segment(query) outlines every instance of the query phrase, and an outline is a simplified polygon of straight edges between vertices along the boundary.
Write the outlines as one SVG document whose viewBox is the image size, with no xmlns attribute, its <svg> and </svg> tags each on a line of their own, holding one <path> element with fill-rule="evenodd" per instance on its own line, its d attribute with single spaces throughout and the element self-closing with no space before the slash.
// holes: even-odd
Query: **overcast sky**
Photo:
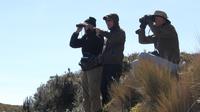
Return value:
<svg viewBox="0 0 200 112">
<path fill-rule="evenodd" d="M 76 29 L 75 24 L 83 21 L 90 16 L 97 18 L 97 27 L 107 31 L 107 28 L 102 18 L 102 17 L 112 12 L 119 14 L 121 28 L 125 30 L 126 34 L 126 41 L 124 54 L 127 55 L 137 52 L 141 52 L 145 50 L 150 51 L 154 50 L 153 45 L 142 45 L 138 43 L 137 35 L 134 33 L 139 27 L 138 19 L 146 14 L 153 14 L 155 10 L 164 10 L 168 15 L 169 19 L 175 27 L 179 35 L 180 49 L 182 51 L 190 53 L 198 52 L 199 48 L 200 26 L 200 17 L 199 13 L 200 9 L 200 0 L 168 0 L 164 1 L 160 0 L 0 0 L 0 103 L 17 104 L 22 104 L 26 96 L 31 96 L 35 93 L 37 88 L 48 80 L 50 76 L 58 74 L 61 75 L 69 68 L 73 71 L 77 71 L 81 69 L 78 65 L 81 55 L 81 49 L 73 49 L 69 47 L 69 42 L 71 35 Z M 81 36 L 85 32 L 82 32 Z"/>
</svg>

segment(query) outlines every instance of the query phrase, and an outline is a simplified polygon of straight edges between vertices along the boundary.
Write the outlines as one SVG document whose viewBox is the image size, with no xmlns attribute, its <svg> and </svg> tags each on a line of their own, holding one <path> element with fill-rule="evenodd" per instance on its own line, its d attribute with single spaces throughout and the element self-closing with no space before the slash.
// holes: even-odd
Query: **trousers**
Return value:
<svg viewBox="0 0 200 112">
<path fill-rule="evenodd" d="M 102 72 L 102 67 L 97 67 L 95 68 L 94 68 L 90 70 L 84 71 L 83 73 L 82 80 L 83 96 L 83 105 L 85 112 L 96 112 L 101 109 L 102 105 L 101 107 L 100 92 L 100 87 Z"/>
</svg>

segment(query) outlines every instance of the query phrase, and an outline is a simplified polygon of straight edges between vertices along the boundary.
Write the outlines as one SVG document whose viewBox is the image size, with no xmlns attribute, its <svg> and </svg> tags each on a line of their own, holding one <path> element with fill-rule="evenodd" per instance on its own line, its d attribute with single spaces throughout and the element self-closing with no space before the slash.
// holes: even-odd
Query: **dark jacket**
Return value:
<svg viewBox="0 0 200 112">
<path fill-rule="evenodd" d="M 146 37 L 145 35 L 145 31 L 143 30 L 141 30 L 141 33 L 139 35 L 139 42 L 143 44 L 155 43 L 154 44 L 155 48 L 158 50 L 159 54 L 159 56 L 168 60 L 174 63 L 178 64 L 180 60 L 180 55 L 179 44 L 178 37 L 177 33 L 175 29 L 170 23 L 171 22 L 168 22 L 163 25 L 158 27 L 157 27 L 152 24 L 149 24 L 150 28 L 154 34 L 155 35 Z"/>
<path fill-rule="evenodd" d="M 83 35 L 82 38 L 79 39 L 78 37 L 79 33 L 74 32 L 71 37 L 70 44 L 71 47 L 74 48 L 82 48 L 82 51 L 83 57 L 88 57 L 88 55 L 91 55 L 89 54 L 97 56 L 102 53 L 103 46 L 104 42 L 104 39 L 96 36 L 96 33 L 94 32 L 87 34 Z"/>
<path fill-rule="evenodd" d="M 97 37 L 96 34 L 96 32 L 90 32 L 90 33 L 83 35 L 82 38 L 79 39 L 78 36 L 80 34 L 76 33 L 73 33 L 70 41 L 70 46 L 73 48 L 82 48 L 82 52 L 83 56 L 80 61 L 79 65 L 80 65 L 83 71 L 86 71 L 92 69 L 101 65 L 101 64 L 98 59 L 98 54 L 99 56 L 102 52 L 104 41 L 105 40 L 101 37 Z"/>
<path fill-rule="evenodd" d="M 119 28 L 121 27 L 116 27 L 112 29 L 111 30 L 110 32 L 104 31 L 100 32 L 100 36 L 101 35 L 107 38 L 106 47 L 102 55 L 102 58 L 103 64 L 122 64 L 123 59 L 124 57 L 123 53 L 124 49 L 125 39 L 126 38 L 125 33 L 122 29 Z"/>
</svg>

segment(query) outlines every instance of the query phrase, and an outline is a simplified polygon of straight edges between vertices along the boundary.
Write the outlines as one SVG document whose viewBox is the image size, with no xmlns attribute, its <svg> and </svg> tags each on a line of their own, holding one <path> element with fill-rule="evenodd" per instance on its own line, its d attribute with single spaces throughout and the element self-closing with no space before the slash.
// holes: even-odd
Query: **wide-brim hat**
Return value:
<svg viewBox="0 0 200 112">
<path fill-rule="evenodd" d="M 164 11 L 158 10 L 157 9 L 154 13 L 154 16 L 158 16 L 163 18 L 167 20 L 168 20 L 168 16 L 167 15 Z"/>
</svg>

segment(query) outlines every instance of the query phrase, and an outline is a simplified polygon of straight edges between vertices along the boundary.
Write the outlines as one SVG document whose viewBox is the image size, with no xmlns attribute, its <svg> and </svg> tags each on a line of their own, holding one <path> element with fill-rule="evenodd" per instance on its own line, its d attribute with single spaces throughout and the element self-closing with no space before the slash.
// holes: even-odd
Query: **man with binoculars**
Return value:
<svg viewBox="0 0 200 112">
<path fill-rule="evenodd" d="M 171 75 L 173 76 L 178 80 L 179 80 L 179 76 L 177 72 L 179 68 L 180 56 L 179 45 L 178 36 L 176 31 L 174 27 L 169 20 L 166 13 L 162 11 L 158 10 L 156 10 L 153 15 L 146 15 L 143 17 L 139 19 L 140 25 L 140 29 L 137 30 L 136 33 L 139 37 L 139 43 L 144 44 L 154 44 L 155 49 L 156 50 L 150 53 L 142 53 L 139 55 L 139 59 L 136 60 L 131 63 L 132 68 L 133 68 L 137 67 L 140 62 L 141 59 L 150 60 L 157 66 L 162 69 L 162 68 L 166 69 L 173 74 Z M 151 31 L 152 31 L 153 35 L 147 36 L 145 34 L 145 29 L 147 25 L 149 26 Z"/>
<path fill-rule="evenodd" d="M 156 11 L 155 11 L 153 15 L 146 15 L 143 17 L 139 19 L 140 25 L 140 29 L 136 31 L 136 35 L 137 33 L 139 37 L 139 43 L 144 44 L 149 44 L 153 43 L 155 48 L 158 52 L 152 52 L 153 55 L 156 55 L 169 61 L 175 64 L 178 64 L 180 60 L 180 54 L 179 47 L 178 36 L 176 31 L 174 27 L 168 19 L 167 15 L 165 12 L 158 10 Z M 147 25 L 148 25 L 153 33 L 154 34 L 150 36 L 146 36 L 145 33 L 145 29 Z"/>
<path fill-rule="evenodd" d="M 83 71 L 82 79 L 83 97 L 83 105 L 85 112 L 97 112 L 100 108 L 101 110 L 100 92 L 100 89 L 102 69 L 101 64 L 97 62 L 97 58 L 102 52 L 104 41 L 104 39 L 96 36 L 96 32 L 95 30 L 96 24 L 96 20 L 94 17 L 90 17 L 83 22 L 85 23 L 81 23 L 76 25 L 77 29 L 71 36 L 70 45 L 73 48 L 82 48 L 82 51 L 83 57 L 82 57 L 79 65 L 80 65 Z M 79 32 L 81 32 L 84 27 L 85 31 L 85 34 L 80 38 L 78 38 Z"/>
</svg>

